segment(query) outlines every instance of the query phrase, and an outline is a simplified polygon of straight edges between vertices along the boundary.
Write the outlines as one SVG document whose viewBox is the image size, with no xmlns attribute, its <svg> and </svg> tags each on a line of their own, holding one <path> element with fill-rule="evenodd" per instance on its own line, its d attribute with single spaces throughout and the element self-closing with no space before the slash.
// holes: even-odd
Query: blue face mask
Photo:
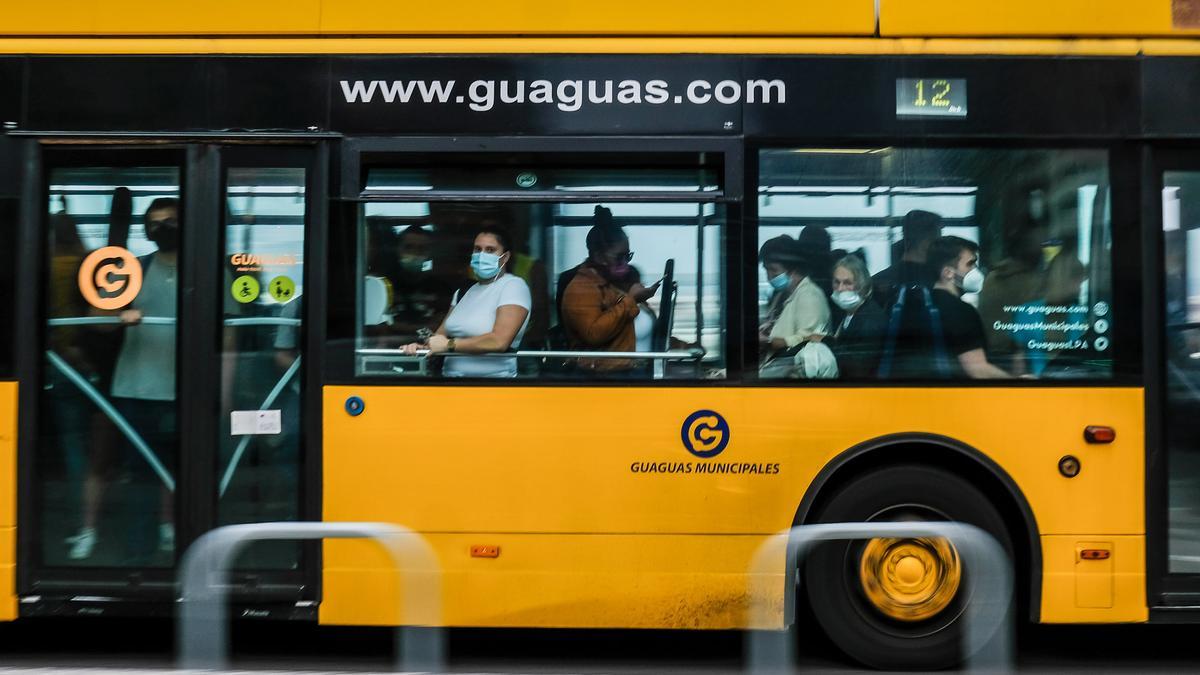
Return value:
<svg viewBox="0 0 1200 675">
<path fill-rule="evenodd" d="M 501 270 L 500 259 L 503 256 L 485 252 L 474 252 L 471 257 L 470 264 L 477 278 L 484 280 L 489 280 L 497 276 Z"/>
<path fill-rule="evenodd" d="M 768 280 L 772 288 L 776 290 L 783 290 L 789 285 L 790 281 L 789 274 L 785 272 L 773 277 Z"/>
</svg>

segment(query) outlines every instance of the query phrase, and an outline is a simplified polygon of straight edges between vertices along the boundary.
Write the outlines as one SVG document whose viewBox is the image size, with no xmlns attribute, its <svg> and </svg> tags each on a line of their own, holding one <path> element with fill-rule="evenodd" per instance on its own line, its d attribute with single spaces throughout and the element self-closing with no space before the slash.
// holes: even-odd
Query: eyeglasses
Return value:
<svg viewBox="0 0 1200 675">
<path fill-rule="evenodd" d="M 623 255 L 621 254 L 610 255 L 609 258 L 618 261 L 631 262 L 634 257 L 634 252 L 629 252 Z"/>
</svg>

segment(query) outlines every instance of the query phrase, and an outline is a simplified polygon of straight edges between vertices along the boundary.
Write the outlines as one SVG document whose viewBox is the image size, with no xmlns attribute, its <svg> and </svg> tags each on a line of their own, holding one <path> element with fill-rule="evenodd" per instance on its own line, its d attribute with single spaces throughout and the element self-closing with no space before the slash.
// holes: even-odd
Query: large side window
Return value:
<svg viewBox="0 0 1200 675">
<path fill-rule="evenodd" d="M 356 375 L 429 378 L 628 379 L 638 380 L 719 378 L 724 376 L 724 206 L 719 199 L 716 172 L 706 167 L 626 169 L 571 166 L 512 167 L 484 165 L 473 167 L 379 168 L 366 171 L 366 188 L 358 219 L 356 351 Z M 413 198 L 421 191 L 434 191 L 437 198 Z"/>
<path fill-rule="evenodd" d="M 759 157 L 758 375 L 763 379 L 913 380 L 1030 378 L 1051 379 L 1110 378 L 1112 373 L 1110 186 L 1104 150 L 919 149 L 901 148 L 828 149 L 764 150 Z"/>
</svg>

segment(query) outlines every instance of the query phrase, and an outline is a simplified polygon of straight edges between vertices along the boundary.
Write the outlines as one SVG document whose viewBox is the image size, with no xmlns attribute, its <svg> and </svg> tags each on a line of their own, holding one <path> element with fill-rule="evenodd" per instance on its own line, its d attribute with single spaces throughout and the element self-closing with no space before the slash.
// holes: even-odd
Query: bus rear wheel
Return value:
<svg viewBox="0 0 1200 675">
<path fill-rule="evenodd" d="M 820 544 L 803 562 L 804 584 L 814 616 L 834 644 L 853 659 L 873 668 L 929 670 L 952 667 L 963 659 L 964 614 L 972 594 L 972 583 L 987 583 L 971 577 L 951 542 L 938 538 L 878 539 Z M 960 476 L 940 468 L 917 465 L 903 465 L 873 470 L 840 487 L 823 505 L 812 522 L 909 521 L 957 521 L 972 524 L 994 536 L 1011 557 L 1012 545 L 1003 517 L 982 492 Z"/>
</svg>

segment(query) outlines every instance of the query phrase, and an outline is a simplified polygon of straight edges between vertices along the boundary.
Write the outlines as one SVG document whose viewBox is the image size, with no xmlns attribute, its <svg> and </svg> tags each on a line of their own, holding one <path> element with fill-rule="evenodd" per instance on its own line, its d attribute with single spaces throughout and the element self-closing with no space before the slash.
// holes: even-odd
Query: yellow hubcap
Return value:
<svg viewBox="0 0 1200 675">
<path fill-rule="evenodd" d="M 860 578 L 866 597 L 876 608 L 887 616 L 902 621 L 921 621 L 931 618 L 946 608 L 956 595 L 961 581 L 961 566 L 957 552 L 949 541 L 939 538 L 897 539 L 877 538 L 869 541 L 863 551 L 860 567 Z"/>
</svg>

